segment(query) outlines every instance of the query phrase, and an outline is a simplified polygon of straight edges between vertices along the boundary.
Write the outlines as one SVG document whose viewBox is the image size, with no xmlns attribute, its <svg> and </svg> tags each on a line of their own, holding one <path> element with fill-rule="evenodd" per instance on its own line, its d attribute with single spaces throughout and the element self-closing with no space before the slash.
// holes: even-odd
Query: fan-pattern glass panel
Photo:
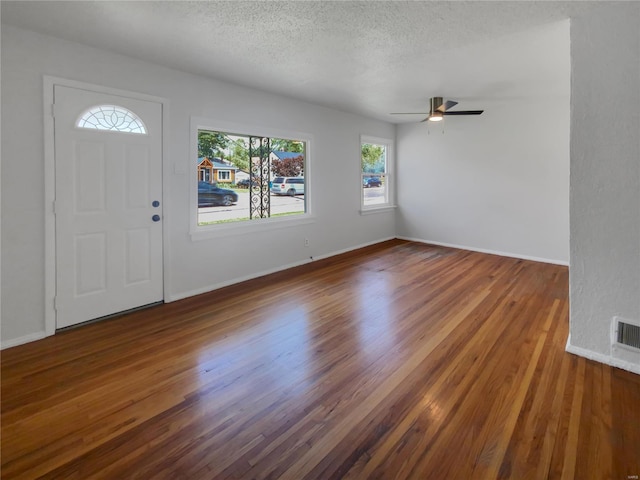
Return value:
<svg viewBox="0 0 640 480">
<path fill-rule="evenodd" d="M 122 107 L 114 105 L 99 105 L 90 109 L 81 116 L 77 122 L 76 127 L 82 128 L 115 131 L 139 134 L 147 134 L 146 129 L 141 119 L 134 113 Z"/>
</svg>

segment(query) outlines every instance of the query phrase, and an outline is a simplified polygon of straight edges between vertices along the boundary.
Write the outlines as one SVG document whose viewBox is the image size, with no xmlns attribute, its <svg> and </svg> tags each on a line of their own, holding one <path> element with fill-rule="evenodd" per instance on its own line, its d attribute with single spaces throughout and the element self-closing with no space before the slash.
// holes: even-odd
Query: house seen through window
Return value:
<svg viewBox="0 0 640 480">
<path fill-rule="evenodd" d="M 197 225 L 202 226 L 304 214 L 307 210 L 305 195 L 306 142 L 301 140 L 252 136 L 219 131 L 198 129 L 198 149 L 197 168 L 198 192 Z"/>
</svg>

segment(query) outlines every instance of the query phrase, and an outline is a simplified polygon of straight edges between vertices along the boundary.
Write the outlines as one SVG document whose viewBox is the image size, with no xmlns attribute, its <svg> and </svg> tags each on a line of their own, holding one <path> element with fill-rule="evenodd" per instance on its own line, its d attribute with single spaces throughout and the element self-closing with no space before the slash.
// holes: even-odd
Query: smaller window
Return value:
<svg viewBox="0 0 640 480">
<path fill-rule="evenodd" d="M 363 209 L 368 210 L 384 207 L 388 207 L 392 205 L 391 182 L 391 140 L 380 139 L 376 138 L 363 136 L 361 140 L 361 204 Z"/>
<path fill-rule="evenodd" d="M 137 115 L 126 108 L 114 105 L 100 105 L 91 108 L 82 115 L 75 124 L 79 128 L 103 130 L 139 134 L 146 134 L 147 132 L 143 122 Z"/>
<path fill-rule="evenodd" d="M 228 170 L 219 170 L 218 173 L 218 181 L 229 181 L 230 179 L 230 171 Z"/>
</svg>

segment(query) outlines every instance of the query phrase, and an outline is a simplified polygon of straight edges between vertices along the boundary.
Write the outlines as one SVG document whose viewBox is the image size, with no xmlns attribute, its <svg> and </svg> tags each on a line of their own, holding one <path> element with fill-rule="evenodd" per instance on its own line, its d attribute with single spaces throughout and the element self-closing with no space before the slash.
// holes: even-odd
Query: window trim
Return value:
<svg viewBox="0 0 640 480">
<path fill-rule="evenodd" d="M 394 172 L 395 160 L 394 147 L 395 143 L 393 139 L 373 136 L 363 134 L 360 136 L 359 153 L 359 174 L 360 196 L 360 215 L 366 215 L 376 213 L 388 212 L 396 208 L 395 195 L 395 177 Z M 362 172 L 362 144 L 384 145 L 386 149 L 386 162 L 384 175 L 386 187 L 386 202 L 372 205 L 364 205 L 364 196 L 363 175 L 369 175 Z"/>
<path fill-rule="evenodd" d="M 198 210 L 197 206 L 198 198 L 197 188 L 198 176 L 193 174 L 192 162 L 188 161 L 189 193 L 190 238 L 194 241 L 238 235 L 244 235 L 248 233 L 269 231 L 289 227 L 307 224 L 315 222 L 315 216 L 313 212 L 312 165 L 313 146 L 314 138 L 312 134 L 280 128 L 276 128 L 242 123 L 229 122 L 208 117 L 191 116 L 190 121 L 190 152 L 189 159 L 197 158 L 198 152 L 198 130 L 218 131 L 241 136 L 255 136 L 301 140 L 305 142 L 305 191 L 306 213 L 291 216 L 257 219 L 213 225 L 197 225 Z"/>
</svg>

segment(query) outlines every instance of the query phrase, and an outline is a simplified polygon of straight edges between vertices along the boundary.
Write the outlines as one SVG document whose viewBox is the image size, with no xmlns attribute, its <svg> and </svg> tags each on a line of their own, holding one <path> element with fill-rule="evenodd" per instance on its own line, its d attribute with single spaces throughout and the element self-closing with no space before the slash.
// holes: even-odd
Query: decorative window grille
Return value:
<svg viewBox="0 0 640 480">
<path fill-rule="evenodd" d="M 129 110 L 119 106 L 113 105 L 100 105 L 91 108 L 82 115 L 77 121 L 76 126 L 80 128 L 114 131 L 137 134 L 146 134 L 147 131 L 143 122 L 137 115 Z"/>
</svg>

